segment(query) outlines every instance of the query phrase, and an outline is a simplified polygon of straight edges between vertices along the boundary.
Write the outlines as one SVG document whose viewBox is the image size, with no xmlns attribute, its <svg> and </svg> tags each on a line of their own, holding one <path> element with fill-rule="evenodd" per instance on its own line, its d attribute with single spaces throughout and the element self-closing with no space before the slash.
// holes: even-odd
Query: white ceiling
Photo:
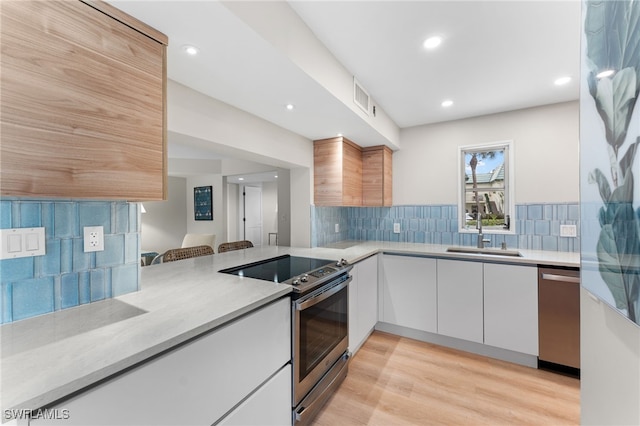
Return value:
<svg viewBox="0 0 640 426">
<path fill-rule="evenodd" d="M 326 1 L 293 1 L 288 3 L 321 41 L 369 93 L 377 105 L 401 128 L 578 99 L 580 43 L 580 1 Z M 217 1 L 110 0 L 112 4 L 163 32 L 169 37 L 168 62 L 169 78 L 311 139 L 331 137 L 340 132 L 365 146 L 389 142 L 346 106 L 221 3 Z M 433 33 L 442 36 L 444 41 L 436 51 L 424 51 L 422 41 Z M 197 57 L 189 57 L 181 50 L 184 44 L 194 44 L 201 50 Z M 572 76 L 572 82 L 565 86 L 554 86 L 553 81 L 563 75 Z M 455 104 L 446 110 L 439 105 L 446 97 Z M 296 109 L 290 113 L 284 108 L 287 103 L 295 103 Z"/>
</svg>

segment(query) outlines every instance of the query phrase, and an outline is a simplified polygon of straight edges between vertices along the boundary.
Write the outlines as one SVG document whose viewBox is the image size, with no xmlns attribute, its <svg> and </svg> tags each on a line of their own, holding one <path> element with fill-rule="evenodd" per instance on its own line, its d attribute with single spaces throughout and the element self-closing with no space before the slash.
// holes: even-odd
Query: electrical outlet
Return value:
<svg viewBox="0 0 640 426">
<path fill-rule="evenodd" d="M 397 234 L 398 233 L 400 233 L 400 223 L 394 223 L 393 226 L 393 232 Z"/>
<path fill-rule="evenodd" d="M 338 223 L 336 223 L 335 226 L 335 233 L 339 233 L 340 232 L 340 228 Z"/>
<path fill-rule="evenodd" d="M 563 237 L 577 237 L 577 229 L 576 225 L 560 225 L 560 236 Z"/>
<path fill-rule="evenodd" d="M 84 227 L 84 252 L 89 252 L 104 251 L 104 231 L 103 226 L 92 226 L 88 227 Z"/>
</svg>

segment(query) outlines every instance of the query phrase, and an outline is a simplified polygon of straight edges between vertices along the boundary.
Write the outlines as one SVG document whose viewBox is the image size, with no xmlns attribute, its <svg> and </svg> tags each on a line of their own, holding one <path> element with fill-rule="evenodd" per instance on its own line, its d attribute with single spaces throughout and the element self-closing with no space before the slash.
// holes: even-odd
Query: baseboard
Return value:
<svg viewBox="0 0 640 426">
<path fill-rule="evenodd" d="M 537 356 L 494 347 L 451 337 L 400 326 L 383 322 L 377 322 L 375 329 L 389 333 L 451 348 L 513 363 L 533 368 L 538 368 L 538 358 Z"/>
</svg>

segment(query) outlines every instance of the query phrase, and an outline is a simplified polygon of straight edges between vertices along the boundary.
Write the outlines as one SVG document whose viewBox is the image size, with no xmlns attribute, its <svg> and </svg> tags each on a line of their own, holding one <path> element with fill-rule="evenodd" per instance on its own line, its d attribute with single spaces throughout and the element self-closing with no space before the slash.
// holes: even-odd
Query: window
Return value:
<svg viewBox="0 0 640 426">
<path fill-rule="evenodd" d="M 514 209 L 513 200 L 513 178 L 512 141 L 504 141 L 491 144 L 460 147 L 459 156 L 460 160 L 458 209 L 460 228 L 460 232 L 477 232 L 478 217 L 481 216 L 483 233 L 514 233 L 513 218 Z"/>
</svg>

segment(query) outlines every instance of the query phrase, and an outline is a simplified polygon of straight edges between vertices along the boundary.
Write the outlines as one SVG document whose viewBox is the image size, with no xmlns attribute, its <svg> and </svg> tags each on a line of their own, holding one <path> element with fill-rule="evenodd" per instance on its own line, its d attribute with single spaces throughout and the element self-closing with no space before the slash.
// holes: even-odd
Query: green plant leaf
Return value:
<svg viewBox="0 0 640 426">
<path fill-rule="evenodd" d="M 606 177 L 599 168 L 594 170 L 588 176 L 588 183 L 597 183 L 598 187 L 603 202 L 608 202 L 611 198 L 611 188 L 609 183 Z"/>
<path fill-rule="evenodd" d="M 634 68 L 626 68 L 616 73 L 612 79 L 606 78 L 600 79 L 597 83 L 595 94 L 596 107 L 605 125 L 606 133 L 606 138 L 609 144 L 614 147 L 616 153 L 625 140 L 635 101 L 637 95 L 636 88 L 636 76 Z"/>
<path fill-rule="evenodd" d="M 636 72 L 636 93 L 640 84 L 640 3 L 636 1 L 587 1 L 586 5 L 587 9 L 585 19 L 584 30 L 587 40 L 587 55 L 595 75 L 604 70 L 610 69 L 618 71 L 630 67 L 634 67 Z"/>
</svg>

